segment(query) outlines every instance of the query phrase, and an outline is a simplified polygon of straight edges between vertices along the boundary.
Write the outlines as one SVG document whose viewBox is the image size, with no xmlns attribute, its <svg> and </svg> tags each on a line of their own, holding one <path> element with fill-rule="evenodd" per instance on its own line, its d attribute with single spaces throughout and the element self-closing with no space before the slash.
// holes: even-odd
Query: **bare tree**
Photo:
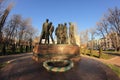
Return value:
<svg viewBox="0 0 120 80">
<path fill-rule="evenodd" d="M 91 44 L 90 49 L 90 56 L 91 56 L 93 52 L 94 42 L 94 37 L 96 32 L 96 28 L 94 27 L 89 29 L 89 33 L 91 34 L 91 39 L 90 44 L 91 42 L 90 46 Z"/>
<path fill-rule="evenodd" d="M 81 47 L 80 45 L 82 51 L 80 51 L 84 54 L 85 53 L 86 54 L 87 45 L 88 39 L 88 30 L 86 30 L 81 32 L 80 33 L 80 43 Z"/>
<path fill-rule="evenodd" d="M 30 20 L 28 18 L 29 22 L 29 23 L 26 27 L 26 29 L 23 37 L 24 41 L 28 42 L 27 43 L 26 47 L 28 47 L 29 45 L 31 51 L 32 49 L 32 42 L 34 38 L 36 33 L 37 33 L 37 31 L 32 25 Z M 27 49 L 26 50 L 27 52 Z"/>
<path fill-rule="evenodd" d="M 35 29 L 32 25 L 31 23 L 32 23 L 30 18 L 26 18 L 28 19 L 23 19 L 21 22 L 19 29 L 18 33 L 19 31 L 19 44 L 21 48 L 21 53 L 22 51 L 23 46 L 29 47 L 27 46 L 29 45 L 31 51 L 32 48 L 32 41 L 34 37 L 35 31 L 37 33 Z M 26 50 L 27 52 L 27 49 Z"/>
<path fill-rule="evenodd" d="M 109 14 L 107 18 L 107 19 L 112 30 L 112 32 L 115 32 L 117 34 L 115 36 L 117 37 L 116 42 L 117 43 L 119 44 L 116 46 L 118 51 L 119 49 L 120 51 L 120 43 L 117 42 L 120 42 L 120 8 L 119 10 L 116 6 L 114 9 L 109 9 Z"/>
<path fill-rule="evenodd" d="M 112 45 L 116 50 L 120 50 L 120 42 L 119 44 L 120 40 L 120 11 L 117 7 L 113 9 L 109 9 L 108 13 L 104 15 L 104 16 L 100 22 L 98 23 L 97 24 L 97 30 L 99 34 L 101 34 L 104 40 L 104 45 L 101 46 L 104 46 L 106 47 L 107 44 L 105 40 L 107 36 L 108 38 L 109 36 L 109 38 L 111 41 Z"/>
<path fill-rule="evenodd" d="M 21 16 L 19 15 L 13 15 L 11 19 L 6 23 L 6 25 L 4 29 L 4 37 L 7 39 L 3 40 L 9 45 L 12 45 L 12 49 L 14 49 L 11 51 L 15 52 L 16 47 L 14 46 L 17 44 L 15 44 L 17 36 L 17 30 L 20 25 L 21 20 Z"/>
<path fill-rule="evenodd" d="M 3 40 L 3 34 L 2 30 L 5 23 L 7 17 L 13 5 L 14 4 L 9 4 L 7 8 L 4 12 L 0 19 L 0 44 L 2 41 L 3 47 L 2 46 L 2 51 L 5 55 L 6 51 L 6 40 L 5 42 L 6 39 Z"/>
<path fill-rule="evenodd" d="M 97 34 L 102 36 L 102 38 L 104 41 L 104 43 L 102 43 L 98 46 L 101 47 L 105 46 L 106 47 L 106 39 L 105 41 L 106 37 L 105 39 L 106 34 L 105 29 L 108 30 L 106 29 L 107 27 L 106 26 L 104 27 L 103 28 L 104 24 L 105 23 L 99 22 L 95 25 L 97 25 Z M 105 48 L 105 49 L 106 49 L 107 48 Z"/>
<path fill-rule="evenodd" d="M 120 10 L 116 7 L 113 9 L 109 9 L 109 14 L 107 18 L 108 21 L 112 28 L 114 28 L 115 31 L 119 34 L 120 34 Z"/>
<path fill-rule="evenodd" d="M 112 47 L 115 48 L 115 51 L 119 51 L 119 46 L 120 42 L 119 41 L 119 37 L 116 32 L 110 32 L 112 33 L 108 33 L 110 34 L 108 35 L 111 40 L 112 44 Z"/>
<path fill-rule="evenodd" d="M 5 23 L 7 17 L 13 5 L 14 4 L 9 4 L 7 8 L 5 10 L 3 14 L 1 14 L 0 21 L 0 39 L 1 37 L 0 41 L 1 43 L 2 37 L 2 30 Z"/>
<path fill-rule="evenodd" d="M 80 43 L 83 44 L 87 44 L 88 40 L 88 30 L 80 32 Z"/>
<path fill-rule="evenodd" d="M 20 50 L 20 52 L 23 52 L 23 48 L 26 48 L 27 47 L 26 51 L 28 51 L 28 47 L 29 45 L 32 50 L 32 41 L 34 37 L 36 31 L 37 32 L 34 27 L 33 27 L 31 23 L 32 23 L 30 18 L 24 19 L 20 16 L 22 15 L 15 14 L 17 15 L 13 15 L 10 19 L 6 24 L 3 31 L 5 32 L 3 32 L 4 34 L 4 43 L 5 43 L 9 46 L 7 47 L 12 46 L 12 48 L 11 48 L 14 53 L 16 49 L 16 45 Z M 5 49 L 4 47 L 3 51 Z"/>
<path fill-rule="evenodd" d="M 16 37 L 17 33 L 17 30 L 20 26 L 21 20 L 21 16 L 19 15 L 13 15 L 12 17 L 8 22 L 5 28 L 5 29 L 9 30 L 6 37 L 9 39 L 7 40 L 11 39 L 15 39 L 17 36 Z"/>
</svg>

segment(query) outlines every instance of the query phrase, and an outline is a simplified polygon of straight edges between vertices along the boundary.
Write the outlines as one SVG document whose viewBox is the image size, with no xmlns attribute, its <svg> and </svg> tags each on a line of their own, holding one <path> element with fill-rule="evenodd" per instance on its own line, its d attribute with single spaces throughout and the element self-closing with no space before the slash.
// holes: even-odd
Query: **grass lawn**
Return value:
<svg viewBox="0 0 120 80">
<path fill-rule="evenodd" d="M 120 52 L 114 51 L 104 51 L 102 52 L 110 55 L 120 56 Z"/>
<path fill-rule="evenodd" d="M 105 59 L 110 59 L 116 56 L 112 55 L 111 55 L 103 53 L 102 54 L 100 58 Z M 98 58 L 99 54 L 94 52 L 92 56 L 96 57 L 97 56 Z"/>
<path fill-rule="evenodd" d="M 120 50 L 119 52 L 115 51 L 104 51 L 102 52 L 109 53 L 113 53 L 120 54 Z"/>
<path fill-rule="evenodd" d="M 0 63 L 0 69 L 4 67 L 7 63 Z"/>
<path fill-rule="evenodd" d="M 115 66 L 111 64 L 107 64 L 107 66 L 109 66 L 120 78 L 120 67 Z"/>
<path fill-rule="evenodd" d="M 103 52 L 100 58 L 105 59 L 110 59 L 116 56 L 114 55 L 107 54 Z M 93 57 L 99 58 L 99 54 L 97 50 L 93 50 L 92 53 L 91 57 L 92 56 Z M 82 54 L 90 56 L 90 51 L 91 50 L 81 50 L 81 52 Z"/>
<path fill-rule="evenodd" d="M 119 55 L 120 55 L 120 52 L 118 52 L 110 51 L 112 52 L 108 51 L 103 51 L 103 52 L 100 58 L 103 59 L 110 59 L 116 56 Z M 114 65 L 110 64 L 105 64 L 109 67 L 120 77 L 120 67 L 118 67 Z M 87 50 L 83 49 L 79 52 L 81 52 L 81 54 L 90 56 L 90 50 L 85 49 Z M 93 49 L 91 57 L 95 57 L 98 58 L 99 56 L 99 55 L 98 51 L 94 50 Z M 116 55 L 116 54 L 117 54 L 117 55 Z"/>
</svg>

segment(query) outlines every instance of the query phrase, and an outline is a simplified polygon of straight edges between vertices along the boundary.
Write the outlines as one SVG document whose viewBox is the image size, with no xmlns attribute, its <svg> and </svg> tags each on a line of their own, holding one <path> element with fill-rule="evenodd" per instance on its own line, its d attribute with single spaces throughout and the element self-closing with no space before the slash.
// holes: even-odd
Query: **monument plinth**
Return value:
<svg viewBox="0 0 120 80">
<path fill-rule="evenodd" d="M 79 50 L 80 49 L 79 46 L 75 45 L 63 44 L 55 44 L 57 45 L 52 44 L 50 45 L 36 45 L 34 49 L 33 50 L 33 58 L 34 60 L 39 62 L 43 62 L 50 59 L 55 59 L 53 60 L 57 59 L 55 60 L 59 59 L 66 60 L 79 61 L 80 57 Z"/>
</svg>

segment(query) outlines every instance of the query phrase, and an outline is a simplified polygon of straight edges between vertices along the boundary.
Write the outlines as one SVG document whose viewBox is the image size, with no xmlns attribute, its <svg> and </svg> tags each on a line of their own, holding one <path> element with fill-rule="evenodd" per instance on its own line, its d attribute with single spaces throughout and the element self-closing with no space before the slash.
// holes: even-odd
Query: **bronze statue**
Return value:
<svg viewBox="0 0 120 80">
<path fill-rule="evenodd" d="M 60 24 L 59 31 L 60 43 L 61 44 L 65 43 L 64 42 L 64 38 L 63 33 L 64 33 L 63 28 L 63 24 Z"/>
<path fill-rule="evenodd" d="M 47 40 L 49 45 L 49 22 L 48 24 L 49 20 L 47 18 L 45 23 L 43 23 L 42 30 L 40 38 L 40 40 L 39 44 L 41 44 L 42 39 L 45 39 L 45 45 Z"/>
<path fill-rule="evenodd" d="M 50 20 L 46 19 L 46 22 L 43 23 L 42 30 L 40 38 L 40 40 L 39 44 L 41 44 L 42 39 L 45 39 L 45 42 L 43 43 L 47 44 L 45 43 L 49 44 L 49 35 L 51 39 L 53 44 L 55 44 L 55 42 L 53 38 L 52 34 L 54 31 L 54 25 L 53 27 L 52 22 L 48 23 L 49 21 Z M 58 26 L 55 31 L 55 34 L 57 38 L 57 44 L 68 44 L 68 40 L 67 27 L 67 23 L 64 23 L 64 25 L 62 24 L 58 24 Z M 69 23 L 69 32 L 70 44 L 76 44 L 75 36 L 74 31 L 74 25 L 71 23 Z"/>
<path fill-rule="evenodd" d="M 69 26 L 69 32 L 70 44 L 76 44 L 75 36 L 74 31 L 74 26 L 70 21 Z"/>
<path fill-rule="evenodd" d="M 60 27 L 60 25 L 59 23 L 55 31 L 55 34 L 57 38 L 57 44 L 60 44 L 60 29 L 59 31 Z"/>
<path fill-rule="evenodd" d="M 65 22 L 63 26 L 63 24 L 58 24 L 58 26 L 55 31 L 55 34 L 57 38 L 57 44 L 67 44 L 68 42 L 67 29 L 67 24 Z"/>
<path fill-rule="evenodd" d="M 54 25 L 53 27 L 52 22 L 50 22 L 49 27 L 49 34 L 53 44 L 55 44 L 52 34 L 54 30 Z"/>
<path fill-rule="evenodd" d="M 68 43 L 68 39 L 67 30 L 67 23 L 64 23 L 63 30 L 63 38 L 64 42 L 62 43 L 67 44 Z"/>
</svg>

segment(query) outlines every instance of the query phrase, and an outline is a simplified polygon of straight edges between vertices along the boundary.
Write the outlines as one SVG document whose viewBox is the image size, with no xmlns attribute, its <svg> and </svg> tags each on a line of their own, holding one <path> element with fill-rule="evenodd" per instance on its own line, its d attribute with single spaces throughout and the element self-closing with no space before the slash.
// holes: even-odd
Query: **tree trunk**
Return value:
<svg viewBox="0 0 120 80">
<path fill-rule="evenodd" d="M 93 50 L 91 47 L 90 52 L 90 56 L 92 56 Z"/>
<path fill-rule="evenodd" d="M 30 53 L 32 50 L 32 45 L 30 45 Z"/>
<path fill-rule="evenodd" d="M 20 53 L 23 53 L 23 45 L 20 45 Z"/>
<path fill-rule="evenodd" d="M 119 48 L 118 46 L 117 51 L 120 51 L 120 47 Z"/>
<path fill-rule="evenodd" d="M 99 50 L 99 56 L 98 57 L 100 58 L 102 54 L 102 47 L 100 47 Z"/>
<path fill-rule="evenodd" d="M 12 47 L 12 52 L 15 53 L 16 49 L 15 44 L 13 44 Z"/>
<path fill-rule="evenodd" d="M 2 49 L 3 55 L 6 55 L 6 44 L 4 42 Z"/>
<path fill-rule="evenodd" d="M 28 52 L 28 46 L 26 46 L 26 52 Z"/>
</svg>

